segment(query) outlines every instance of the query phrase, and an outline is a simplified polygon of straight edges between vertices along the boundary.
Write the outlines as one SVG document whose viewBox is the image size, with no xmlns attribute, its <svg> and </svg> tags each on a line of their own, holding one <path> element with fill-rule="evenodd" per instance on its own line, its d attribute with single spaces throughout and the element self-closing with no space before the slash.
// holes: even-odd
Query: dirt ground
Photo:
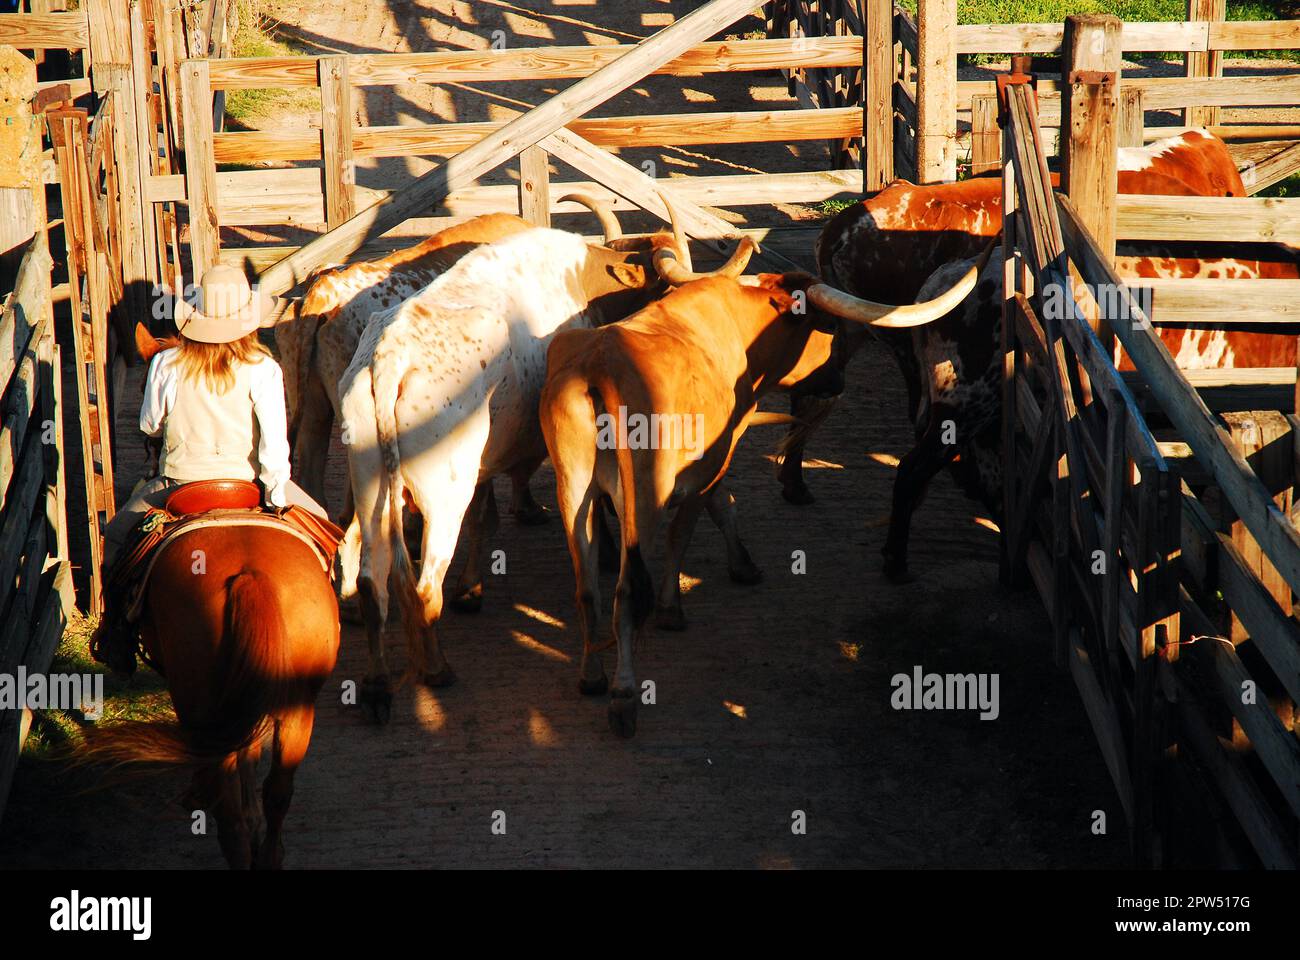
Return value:
<svg viewBox="0 0 1300 960">
<path fill-rule="evenodd" d="M 685 564 L 687 632 L 648 631 L 638 652 L 638 676 L 656 683 L 657 704 L 642 707 L 636 739 L 619 741 L 607 729 L 604 700 L 577 694 L 577 631 L 572 572 L 558 521 L 525 528 L 505 517 L 493 546 L 506 551 L 507 573 L 489 578 L 482 614 L 447 614 L 443 640 L 460 682 L 446 691 L 407 686 L 398 692 L 391 726 L 374 728 L 340 697 L 343 681 L 360 680 L 365 661 L 362 631 L 345 626 L 339 667 L 320 696 L 317 728 L 289 816 L 286 865 L 292 867 L 1116 867 L 1128 863 L 1121 810 L 1071 679 L 1050 664 L 1048 621 L 1032 592 L 1009 592 L 997 584 L 997 535 L 945 475 L 937 481 L 913 525 L 913 584 L 895 585 L 882 578 L 880 558 L 895 463 L 911 444 L 901 379 L 884 348 L 870 346 L 851 365 L 845 400 L 809 450 L 809 478 L 818 503 L 798 508 L 780 500 L 770 457 L 778 430 L 754 429 L 731 467 L 744 537 L 766 577 L 759 587 L 736 586 L 727 579 L 721 536 L 702 522 Z M 191 834 L 189 813 L 178 805 L 187 778 L 176 771 L 95 791 L 54 764 L 25 760 L 0 827 L 0 866 L 219 868 L 216 838 Z M 434 44 L 485 47 L 498 23 L 539 43 L 629 42 L 662 24 L 641 19 L 660 11 L 680 13 L 683 4 L 533 4 L 541 13 L 503 2 L 310 5 L 312 17 L 288 22 L 325 49 L 422 49 Z M 895 711 L 890 678 L 920 665 L 926 672 L 997 673 L 1001 714 L 984 722 L 973 712 Z M 392 102 L 366 105 L 429 119 L 480 119 L 494 107 L 458 90 L 436 93 L 432 107 L 399 87 Z M 119 414 L 119 481 L 129 488 L 142 459 L 129 403 Z M 762 169 L 808 169 L 813 157 L 779 145 L 754 161 Z M 540 500 L 554 506 L 553 476 L 548 465 L 533 481 Z M 344 461 L 337 443 L 329 464 L 330 488 L 339 495 Z M 1090 830 L 1094 810 L 1107 812 L 1109 833 L 1095 837 Z M 609 112 L 670 111 L 657 100 L 651 107 L 615 103 Z M 395 630 L 389 638 L 396 670 L 407 661 Z M 761 76 L 752 88 L 785 93 L 782 81 Z M 511 90 L 513 98 L 535 104 L 546 91 Z M 806 574 L 791 571 L 795 550 L 806 551 Z M 806 815 L 806 834 L 791 831 L 797 810 Z M 506 834 L 491 831 L 497 810 L 505 814 Z M 683 172 L 722 172 L 710 163 Z"/>
<path fill-rule="evenodd" d="M 443 625 L 446 648 L 461 680 L 447 691 L 408 686 L 398 693 L 391 726 L 375 729 L 341 699 L 342 682 L 363 675 L 365 640 L 358 627 L 345 627 L 339 666 L 320 697 L 317 729 L 289 815 L 288 867 L 586 866 L 629 867 L 1116 867 L 1127 863 L 1122 814 L 1072 681 L 1050 665 L 1048 622 L 1032 592 L 1006 592 L 997 582 L 997 539 L 945 475 L 915 519 L 912 560 L 918 581 L 899 587 L 882 578 L 879 557 L 893 473 L 888 463 L 908 448 L 902 382 L 885 350 L 872 346 L 854 360 L 845 401 L 809 452 L 817 504 L 795 508 L 780 499 L 768 455 L 777 437 L 774 428 L 751 431 L 731 468 L 746 540 L 767 578 L 754 588 L 727 580 L 721 535 L 702 522 L 687 560 L 686 633 L 648 632 L 639 652 L 639 676 L 656 683 L 657 704 L 643 707 L 635 740 L 617 741 L 607 728 L 603 700 L 576 693 L 578 638 L 572 574 L 560 526 L 522 527 L 505 517 L 494 545 L 507 555 L 506 575 L 490 577 L 481 615 L 449 614 Z M 191 835 L 189 813 L 177 804 L 187 780 L 177 772 L 80 794 L 87 781 L 52 764 L 25 760 L 0 829 L 0 864 L 19 867 L 219 867 L 215 838 Z M 1000 676 L 1000 716 L 984 722 L 973 713 L 894 711 L 889 678 L 919 666 L 935 672 L 992 672 Z M 142 456 L 127 410 L 118 422 L 125 485 Z M 549 466 L 533 482 L 542 502 L 554 506 Z M 1092 836 L 1090 817 L 1098 809 L 1109 813 L 1110 835 Z M 344 463 L 337 444 L 330 462 L 330 488 L 338 491 Z M 406 664 L 402 640 L 394 629 L 389 640 L 395 670 Z M 792 573 L 794 550 L 807 552 L 807 573 Z M 807 814 L 807 834 L 790 831 L 795 810 Z M 504 837 L 489 829 L 498 809 L 507 815 Z"/>
</svg>

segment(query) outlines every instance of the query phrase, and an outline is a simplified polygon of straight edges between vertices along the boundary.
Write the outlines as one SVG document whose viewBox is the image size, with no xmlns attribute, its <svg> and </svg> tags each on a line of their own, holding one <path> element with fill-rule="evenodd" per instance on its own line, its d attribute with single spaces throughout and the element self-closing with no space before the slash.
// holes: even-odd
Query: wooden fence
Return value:
<svg viewBox="0 0 1300 960">
<path fill-rule="evenodd" d="M 861 38 L 864 33 L 860 0 L 771 0 L 766 5 L 767 31 L 769 37 L 791 38 L 850 37 Z M 815 67 L 797 67 L 785 70 L 791 95 L 796 97 L 803 107 L 815 109 L 840 108 L 862 108 L 863 61 L 860 57 L 857 63 L 837 68 Z M 860 168 L 862 143 L 860 131 L 857 135 L 834 142 L 831 148 L 834 168 Z"/>
<path fill-rule="evenodd" d="M 6 210 L 26 205 L 34 214 L 24 219 L 32 233 L 15 251 L 7 238 L 0 246 L 6 260 L 17 257 L 16 271 L 0 270 L 0 275 L 14 279 L 0 284 L 0 674 L 14 676 L 20 667 L 32 672 L 47 671 L 73 605 L 71 570 L 67 536 L 60 347 L 55 343 L 51 267 L 39 166 L 39 133 L 30 105 L 35 96 L 35 72 L 30 63 L 0 48 L 0 128 L 0 168 L 0 189 Z M 0 710 L 0 814 L 30 717 L 26 710 Z M 2 225 L 6 232 L 13 220 Z"/>
<path fill-rule="evenodd" d="M 1005 87 L 1004 249 L 1008 250 L 1003 318 L 1004 572 L 1013 582 L 1027 573 L 1052 617 L 1057 658 L 1070 665 L 1124 808 L 1136 853 L 1144 862 L 1160 864 L 1176 820 L 1190 803 L 1199 811 L 1198 830 L 1214 824 L 1224 862 L 1294 868 L 1300 859 L 1300 748 L 1295 723 L 1300 694 L 1300 628 L 1292 616 L 1292 594 L 1300 589 L 1300 535 L 1288 516 L 1296 474 L 1295 418 L 1269 411 L 1228 412 L 1218 420 L 1167 352 L 1156 331 L 1161 323 L 1188 321 L 1196 293 L 1239 305 L 1221 325 L 1269 322 L 1294 341 L 1297 318 L 1269 314 L 1272 281 L 1175 281 L 1156 290 L 1154 305 L 1115 271 L 1113 247 L 1117 206 L 1120 234 L 1156 239 L 1176 216 L 1179 238 L 1212 231 L 1216 241 L 1272 239 L 1271 222 L 1300 216 L 1297 201 L 1216 200 L 1216 217 L 1202 219 L 1203 199 L 1102 196 L 1096 203 L 1084 184 L 1115 182 L 1119 98 L 1108 84 L 1075 82 L 1068 91 L 1074 135 L 1063 144 L 1063 184 L 1076 183 L 1073 199 L 1052 193 L 1034 92 L 1020 75 Z M 1137 369 L 1130 377 L 1116 373 L 1110 335 Z M 1251 381 L 1256 371 L 1216 371 L 1226 382 Z M 1173 309 L 1161 299 L 1178 282 L 1197 288 L 1172 297 Z M 1173 434 L 1159 441 L 1147 423 L 1167 421 Z M 1067 308 L 1058 317 L 1047 294 L 1066 297 Z M 1166 220 L 1148 220 L 1152 209 L 1165 211 Z"/>
<path fill-rule="evenodd" d="M 1062 55 L 1063 26 L 1059 23 L 957 24 L 955 0 L 919 0 L 916 18 L 889 0 L 865 0 L 867 56 L 865 99 L 868 115 L 865 190 L 878 190 L 897 175 L 921 182 L 954 181 L 961 156 L 960 123 L 971 122 L 973 152 L 982 148 L 980 168 L 986 170 L 997 148 L 994 80 L 958 80 L 957 56 L 973 54 Z M 1123 53 L 1186 53 L 1188 77 L 1125 77 L 1124 86 L 1142 99 L 1139 111 L 1185 110 L 1188 125 L 1209 125 L 1222 139 L 1300 140 L 1300 124 L 1219 124 L 1219 108 L 1300 104 L 1300 66 L 1294 76 L 1221 77 L 1223 51 L 1300 49 L 1300 21 L 1223 21 L 1222 0 L 1188 0 L 1189 18 L 1183 22 L 1123 22 L 1119 43 L 1111 52 L 1117 66 Z M 1038 69 L 1039 122 L 1049 129 L 1060 126 L 1062 80 Z M 1181 127 L 1138 125 L 1142 131 L 1140 143 L 1176 133 Z M 1049 154 L 1055 153 L 1054 136 L 1043 138 Z M 1290 156 L 1289 172 L 1300 166 L 1299 153 Z"/>
<path fill-rule="evenodd" d="M 227 0 L 182 5 L 178 0 L 86 0 L 74 11 L 52 9 L 59 0 L 33 0 L 25 13 L 0 15 L 0 41 L 26 53 L 39 70 L 31 105 L 43 137 L 38 147 L 41 181 L 54 187 L 49 213 L 42 202 L 39 217 L 54 248 L 53 306 L 58 318 L 62 353 L 74 373 L 65 380 L 70 398 L 63 415 L 73 446 L 66 518 L 82 608 L 93 615 L 101 609 L 100 528 L 114 513 L 113 402 L 123 389 L 126 365 L 135 359 L 132 328 L 138 318 L 150 322 L 158 295 L 179 288 L 184 273 L 182 235 L 186 212 L 179 203 L 146 201 L 145 187 L 153 178 L 175 175 L 184 168 L 177 85 L 182 59 L 219 53 L 224 48 Z M 66 56 L 60 65 L 47 58 L 60 50 Z"/>
<path fill-rule="evenodd" d="M 145 192 L 151 202 L 187 202 L 196 271 L 219 258 L 263 267 L 289 252 L 285 247 L 220 249 L 222 226 L 289 225 L 313 231 L 332 229 L 389 194 L 357 185 L 354 164 L 360 158 L 420 155 L 452 158 L 505 126 L 504 122 L 466 122 L 392 127 L 356 125 L 354 103 L 357 88 L 416 82 L 439 83 L 557 80 L 589 77 L 630 50 L 622 45 L 423 53 L 193 60 L 181 63 L 181 105 L 186 137 L 186 175 L 151 177 Z M 652 147 L 827 140 L 842 144 L 861 134 L 862 112 L 855 106 L 814 110 L 792 109 L 577 118 L 567 130 L 597 147 Z M 861 67 L 861 38 L 832 36 L 700 42 L 652 72 L 679 77 L 778 69 L 798 65 L 809 68 Z M 807 172 L 665 179 L 658 181 L 687 202 L 724 206 L 818 201 L 854 192 L 859 178 L 848 171 L 811 170 Z M 215 94 L 247 88 L 309 88 L 321 91 L 319 129 L 213 132 L 209 124 L 189 119 L 209 116 Z M 466 186 L 451 193 L 438 209 L 407 224 L 403 232 L 426 235 L 457 218 L 493 211 L 525 211 L 520 185 Z M 624 211 L 638 205 L 599 180 L 538 185 L 547 174 L 549 156 L 533 153 L 531 185 L 543 196 L 557 198 L 570 189 L 586 189 Z M 286 169 L 223 170 L 219 167 L 267 162 L 320 164 Z M 580 212 L 582 208 L 550 198 L 538 215 Z M 404 241 L 393 238 L 367 247 L 367 252 L 391 249 Z"/>
</svg>

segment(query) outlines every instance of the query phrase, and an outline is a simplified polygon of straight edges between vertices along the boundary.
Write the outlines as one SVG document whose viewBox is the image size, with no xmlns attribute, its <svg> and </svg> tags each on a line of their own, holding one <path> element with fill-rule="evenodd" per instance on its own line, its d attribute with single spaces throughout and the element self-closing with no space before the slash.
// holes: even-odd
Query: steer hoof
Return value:
<svg viewBox="0 0 1300 960">
<path fill-rule="evenodd" d="M 733 567 L 729 567 L 728 573 L 731 580 L 737 584 L 752 585 L 760 583 L 764 577 L 762 571 L 750 558 L 746 557 L 743 562 Z"/>
<path fill-rule="evenodd" d="M 805 483 L 799 482 L 784 485 L 782 489 L 782 497 L 788 502 L 795 505 L 809 505 L 815 502 L 815 497 Z"/>
<path fill-rule="evenodd" d="M 390 721 L 393 696 L 387 676 L 363 678 L 359 694 L 359 704 L 366 719 L 379 725 L 385 725 Z"/>
<path fill-rule="evenodd" d="M 431 688 L 441 688 L 448 687 L 456 683 L 457 677 L 451 667 L 448 665 L 436 672 L 427 672 L 423 674 L 422 681 L 425 685 Z"/>
<path fill-rule="evenodd" d="M 339 615 L 341 621 L 351 624 L 360 625 L 364 624 L 359 597 L 355 595 L 349 598 L 339 600 Z"/>
<path fill-rule="evenodd" d="M 916 578 L 909 570 L 906 560 L 900 560 L 886 553 L 883 572 L 887 579 L 896 584 L 912 583 Z"/>
<path fill-rule="evenodd" d="M 543 525 L 549 522 L 550 514 L 542 505 L 535 503 L 531 505 L 521 506 L 514 514 L 517 523 L 526 526 L 534 526 Z"/>
<path fill-rule="evenodd" d="M 678 605 L 669 607 L 663 606 L 655 606 L 654 621 L 657 628 L 674 631 L 684 631 L 688 625 L 681 607 L 679 603 Z"/>
<path fill-rule="evenodd" d="M 591 680 L 584 677 L 580 677 L 578 683 L 579 693 L 585 696 L 602 695 L 608 691 L 609 684 L 607 676 L 602 676 L 597 679 Z"/>
<path fill-rule="evenodd" d="M 465 613 L 477 613 L 481 611 L 483 602 L 483 589 L 480 583 L 459 593 L 451 598 L 450 604 L 455 610 Z"/>
<path fill-rule="evenodd" d="M 612 693 L 612 697 L 608 709 L 608 718 L 611 730 L 617 735 L 624 739 L 632 738 L 636 731 L 637 698 L 635 691 L 622 691 L 616 688 Z"/>
</svg>

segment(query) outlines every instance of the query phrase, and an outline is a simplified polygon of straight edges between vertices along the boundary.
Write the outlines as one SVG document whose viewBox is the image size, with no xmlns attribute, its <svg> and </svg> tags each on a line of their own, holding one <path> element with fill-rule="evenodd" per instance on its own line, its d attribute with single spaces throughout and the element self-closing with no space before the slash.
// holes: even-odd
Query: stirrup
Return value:
<svg viewBox="0 0 1300 960">
<path fill-rule="evenodd" d="M 103 664 L 115 673 L 132 676 L 136 669 L 136 650 L 138 643 L 133 628 L 120 613 L 111 612 L 107 607 L 90 639 L 89 650 L 92 659 Z"/>
</svg>

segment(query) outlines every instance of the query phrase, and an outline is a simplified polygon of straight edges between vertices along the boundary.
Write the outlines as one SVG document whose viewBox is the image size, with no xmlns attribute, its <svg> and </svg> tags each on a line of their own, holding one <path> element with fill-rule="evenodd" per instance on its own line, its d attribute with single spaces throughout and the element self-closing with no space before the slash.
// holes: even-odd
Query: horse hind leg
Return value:
<svg viewBox="0 0 1300 960">
<path fill-rule="evenodd" d="M 219 844 L 230 868 L 238 870 L 250 869 L 252 865 L 252 836 L 246 814 L 238 753 L 232 753 L 218 761 L 216 775 L 219 781 L 216 809 Z"/>
<path fill-rule="evenodd" d="M 254 862 L 264 837 L 265 823 L 261 802 L 257 789 L 257 767 L 261 751 L 261 744 L 257 743 L 238 754 L 238 768 L 244 817 L 249 831 L 250 855 Z"/>
<path fill-rule="evenodd" d="M 296 771 L 306 754 L 311 738 L 314 722 L 314 706 L 308 704 L 285 709 L 275 718 L 271 768 L 263 785 L 262 798 L 266 824 L 265 838 L 258 849 L 255 864 L 257 869 L 282 869 L 284 856 L 283 825 L 293 796 Z"/>
</svg>

